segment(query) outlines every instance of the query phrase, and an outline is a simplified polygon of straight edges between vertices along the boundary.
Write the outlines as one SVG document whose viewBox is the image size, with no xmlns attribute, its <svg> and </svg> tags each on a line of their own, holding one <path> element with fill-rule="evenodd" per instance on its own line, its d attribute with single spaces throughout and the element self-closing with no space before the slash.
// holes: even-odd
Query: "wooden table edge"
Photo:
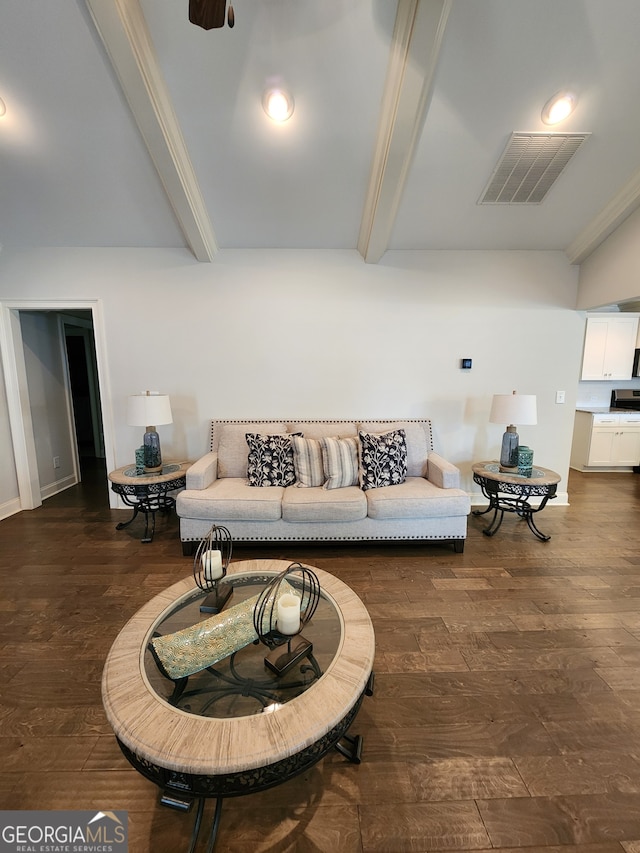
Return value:
<svg viewBox="0 0 640 853">
<path fill-rule="evenodd" d="M 169 482 L 175 479 L 184 478 L 188 469 L 193 463 L 189 461 L 172 461 L 165 463 L 168 465 L 179 465 L 178 469 L 165 473 L 151 474 L 136 476 L 127 476 L 124 472 L 129 469 L 135 468 L 135 463 L 132 462 L 112 471 L 107 474 L 108 479 L 112 482 L 121 485 L 154 485 L 165 482 Z"/>
<path fill-rule="evenodd" d="M 544 471 L 545 477 L 533 477 L 529 478 L 504 472 L 494 472 L 486 468 L 487 465 L 500 465 L 499 460 L 487 460 L 472 464 L 472 472 L 498 482 L 503 482 L 517 485 L 520 484 L 540 486 L 545 486 L 557 484 L 562 478 L 556 472 L 538 465 L 533 466 L 534 470 Z"/>
<path fill-rule="evenodd" d="M 370 616 L 358 595 L 339 579 L 323 570 L 310 566 L 317 573 L 322 590 L 332 599 L 342 624 L 341 641 L 335 657 L 321 678 L 305 692 L 273 713 L 228 719 L 206 718 L 192 715 L 171 706 L 151 689 L 144 668 L 144 652 L 153 627 L 178 597 L 197 587 L 192 577 L 185 578 L 163 591 L 142 607 L 126 624 L 116 638 L 107 657 L 102 678 L 102 695 L 105 712 L 117 738 L 137 755 L 157 765 L 179 772 L 207 775 L 240 772 L 266 766 L 289 757 L 314 744 L 346 716 L 362 695 L 372 670 L 375 651 L 375 639 Z M 285 560 L 246 560 L 230 564 L 229 574 L 279 572 L 291 564 Z"/>
</svg>

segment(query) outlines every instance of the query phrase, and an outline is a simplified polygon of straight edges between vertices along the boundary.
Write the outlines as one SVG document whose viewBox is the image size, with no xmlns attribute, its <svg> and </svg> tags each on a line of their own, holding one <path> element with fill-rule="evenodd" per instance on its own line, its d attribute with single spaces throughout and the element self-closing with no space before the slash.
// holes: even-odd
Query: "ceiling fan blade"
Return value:
<svg viewBox="0 0 640 853">
<path fill-rule="evenodd" d="M 225 22 L 226 0 L 189 0 L 189 18 L 190 22 L 207 30 L 214 28 L 224 27 Z"/>
</svg>

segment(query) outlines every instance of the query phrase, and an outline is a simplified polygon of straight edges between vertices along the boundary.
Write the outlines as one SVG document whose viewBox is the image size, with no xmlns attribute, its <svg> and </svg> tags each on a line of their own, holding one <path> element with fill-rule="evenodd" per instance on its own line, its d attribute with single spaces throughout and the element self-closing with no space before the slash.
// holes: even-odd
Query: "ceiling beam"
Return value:
<svg viewBox="0 0 640 853">
<path fill-rule="evenodd" d="M 580 264 L 632 213 L 640 206 L 640 170 L 637 170 L 623 187 L 565 250 L 570 264 Z"/>
<path fill-rule="evenodd" d="M 217 252 L 216 239 L 192 164 L 173 107 L 165 81 L 160 70 L 139 0 L 85 0 L 133 114 L 187 242 L 196 258 L 201 261 L 211 261 Z"/>
<path fill-rule="evenodd" d="M 433 92 L 437 63 L 452 0 L 398 0 L 396 17 L 368 188 L 361 223 L 357 249 L 367 263 L 377 263 L 387 249 L 411 164 L 418 144 Z"/>
</svg>

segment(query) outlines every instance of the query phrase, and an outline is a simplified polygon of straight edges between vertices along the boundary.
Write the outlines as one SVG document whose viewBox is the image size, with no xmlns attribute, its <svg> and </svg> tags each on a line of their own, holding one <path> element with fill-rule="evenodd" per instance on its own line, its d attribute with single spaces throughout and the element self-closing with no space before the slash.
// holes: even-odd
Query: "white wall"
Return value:
<svg viewBox="0 0 640 853">
<path fill-rule="evenodd" d="M 582 263 L 580 270 L 577 308 L 585 310 L 620 302 L 640 300 L 640 208 L 638 208 Z"/>
<path fill-rule="evenodd" d="M 585 316 L 575 310 L 577 271 L 560 252 L 388 252 L 379 265 L 366 265 L 355 251 L 222 251 L 212 264 L 199 264 L 184 250 L 72 249 L 0 254 L 0 299 L 100 299 L 103 309 L 108 375 L 105 404 L 112 411 L 114 430 L 113 457 L 117 466 L 131 462 L 142 431 L 125 423 L 125 396 L 147 388 L 170 394 L 175 423 L 158 427 L 165 457 L 195 459 L 206 450 L 210 418 L 303 417 L 333 418 L 432 417 L 437 450 L 462 468 L 465 488 L 476 493 L 470 470 L 473 461 L 497 457 L 504 426 L 487 423 L 492 394 L 516 391 L 538 395 L 538 426 L 520 428 L 521 441 L 534 447 L 536 463 L 560 472 L 566 485 Z M 474 358 L 471 372 L 459 369 L 461 357 Z M 555 404 L 556 389 L 566 391 L 566 404 Z"/>
</svg>

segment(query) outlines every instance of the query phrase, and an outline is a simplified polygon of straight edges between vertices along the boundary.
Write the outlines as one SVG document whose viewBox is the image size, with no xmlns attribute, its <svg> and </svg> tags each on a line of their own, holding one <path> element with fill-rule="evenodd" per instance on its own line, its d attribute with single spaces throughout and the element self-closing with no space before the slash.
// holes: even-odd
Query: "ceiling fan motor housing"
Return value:
<svg viewBox="0 0 640 853">
<path fill-rule="evenodd" d="M 190 22 L 207 30 L 223 27 L 225 23 L 226 13 L 226 0 L 189 0 L 189 18 Z M 234 18 L 232 6 L 229 11 L 229 25 L 233 26 Z"/>
</svg>

